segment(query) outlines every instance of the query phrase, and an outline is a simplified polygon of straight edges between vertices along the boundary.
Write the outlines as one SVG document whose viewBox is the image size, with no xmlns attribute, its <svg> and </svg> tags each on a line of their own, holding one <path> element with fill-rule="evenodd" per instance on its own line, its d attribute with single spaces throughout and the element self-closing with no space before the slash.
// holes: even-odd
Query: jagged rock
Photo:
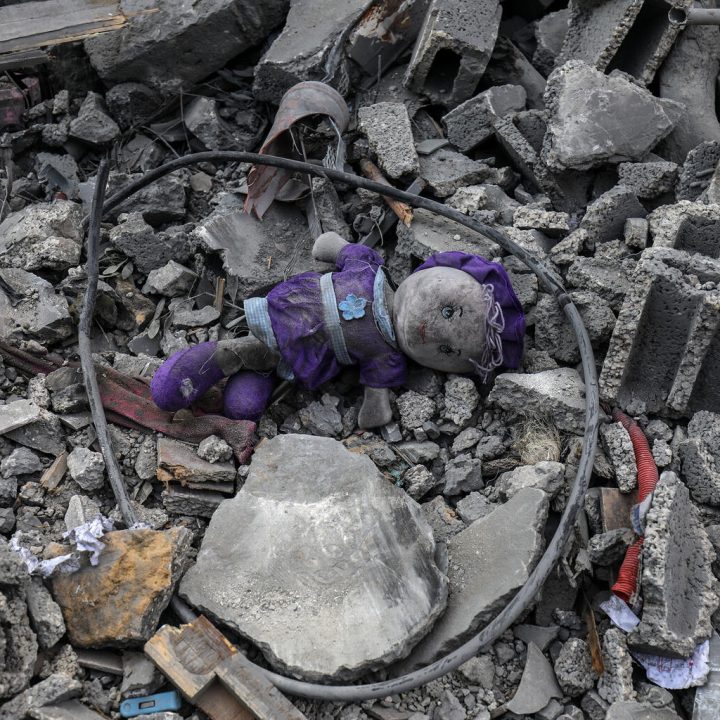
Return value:
<svg viewBox="0 0 720 720">
<path fill-rule="evenodd" d="M 147 223 L 154 227 L 168 223 L 181 222 L 185 219 L 186 181 L 183 171 L 177 171 L 162 177 L 136 192 L 109 212 L 109 217 L 118 218 L 124 214 L 139 213 Z M 192 254 L 192 245 L 186 235 L 168 228 L 156 243 L 159 247 L 155 249 L 155 253 L 164 253 L 165 260 L 156 267 L 171 259 L 182 262 Z M 126 173 L 111 172 L 109 176 L 107 194 L 109 196 L 142 177 L 142 173 Z M 94 188 L 94 177 L 87 185 L 86 192 L 90 198 Z"/>
<path fill-rule="evenodd" d="M 151 270 L 148 274 L 146 282 L 142 290 L 143 293 L 151 293 L 164 295 L 168 297 L 176 297 L 187 295 L 192 285 L 197 279 L 197 274 L 173 260 L 171 260 L 161 267 Z"/>
<path fill-rule="evenodd" d="M 412 390 L 408 390 L 397 398 L 397 405 L 401 423 L 404 428 L 411 430 L 422 427 L 423 423 L 431 419 L 436 414 L 436 404 L 433 399 Z"/>
<path fill-rule="evenodd" d="M 213 516 L 196 562 L 182 581 L 180 593 L 196 607 L 227 624 L 258 645 L 273 665 L 309 679 L 350 678 L 401 657 L 428 631 L 446 604 L 447 580 L 435 565 L 432 533 L 413 500 L 385 480 L 366 455 L 348 452 L 339 442 L 330 439 L 296 435 L 281 435 L 263 442 L 255 451 L 247 480 L 234 499 L 225 501 Z"/>
<path fill-rule="evenodd" d="M 66 629 L 61 610 L 40 578 L 34 577 L 28 585 L 26 597 L 29 615 L 39 643 L 44 650 L 54 647 L 64 635 Z"/>
<path fill-rule="evenodd" d="M 604 671 L 598 683 L 598 694 L 609 703 L 627 700 L 634 700 L 636 695 L 632 680 L 632 659 L 629 652 L 624 634 L 618 628 L 610 628 L 604 636 L 602 648 Z"/>
<path fill-rule="evenodd" d="M 16 448 L 6 457 L 0 463 L 0 473 L 3 477 L 18 476 L 30 474 L 38 472 L 44 468 L 39 456 L 27 448 L 22 447 Z"/>
<path fill-rule="evenodd" d="M 624 557 L 628 547 L 637 539 L 634 532 L 629 528 L 616 528 L 603 533 L 597 534 L 590 538 L 587 549 L 590 560 L 593 564 L 605 566 L 612 565 L 621 561 Z"/>
<path fill-rule="evenodd" d="M 716 506 L 720 505 L 720 414 L 703 411 L 694 414 L 688 426 L 688 438 L 681 442 L 678 449 L 682 463 L 682 476 L 695 501 Z"/>
<path fill-rule="evenodd" d="M 370 147 L 377 157 L 381 168 L 392 178 L 398 179 L 405 175 L 417 175 L 419 171 L 419 163 L 407 109 L 403 103 L 384 102 L 359 108 L 358 113 L 358 127 L 367 136 Z"/>
<path fill-rule="evenodd" d="M 467 454 L 463 454 L 454 458 L 447 463 L 445 467 L 445 472 L 442 479 L 444 486 L 444 493 L 447 497 L 481 489 L 485 486 L 482 476 L 481 460 L 472 458 Z"/>
<path fill-rule="evenodd" d="M 450 592 L 447 609 L 430 632 L 413 650 L 409 657 L 397 666 L 400 671 L 425 665 L 459 646 L 497 614 L 525 581 L 541 554 L 544 544 L 542 533 L 547 515 L 549 502 L 548 496 L 540 490 L 529 488 L 520 491 L 509 501 L 486 516 L 476 521 L 448 541 Z M 480 554 L 477 548 L 484 548 Z"/>
<path fill-rule="evenodd" d="M 552 698 L 563 697 L 554 672 L 552 666 L 539 649 L 531 642 L 528 646 L 526 661 L 520 684 L 515 694 L 507 706 L 510 711 L 521 715 L 537 713 L 545 707 Z"/>
<path fill-rule="evenodd" d="M 711 568 L 715 553 L 700 520 L 697 508 L 690 500 L 688 489 L 673 472 L 666 471 L 662 473 L 655 490 L 652 505 L 646 516 L 645 537 L 642 554 L 642 588 L 644 604 L 641 622 L 628 636 L 628 646 L 637 651 L 674 657 L 690 657 L 698 643 L 710 637 L 712 630 L 710 619 L 720 600 Z"/>
<path fill-rule="evenodd" d="M 73 480 L 83 489 L 89 492 L 101 489 L 105 482 L 105 463 L 101 453 L 94 452 L 86 448 L 80 447 L 76 447 L 68 456 L 67 460 L 68 470 Z"/>
<path fill-rule="evenodd" d="M 587 169 L 609 162 L 616 163 L 643 159 L 655 145 L 672 131 L 682 111 L 681 104 L 654 97 L 649 91 L 618 73 L 607 75 L 578 60 L 571 60 L 553 71 L 548 79 L 545 94 L 545 104 L 550 116 L 542 152 L 544 161 L 554 170 Z"/>
<path fill-rule="evenodd" d="M 156 629 L 161 615 L 169 603 L 177 582 L 187 564 L 192 535 L 186 528 L 178 527 L 163 532 L 145 529 L 112 531 L 102 537 L 105 546 L 95 567 L 83 558 L 80 570 L 70 574 L 59 574 L 52 578 L 52 594 L 62 609 L 70 642 L 78 647 L 124 647 L 141 644 L 149 639 Z"/>
<path fill-rule="evenodd" d="M 243 144 L 233 132 L 233 128 L 220 117 L 216 101 L 210 97 L 199 96 L 194 99 L 185 110 L 183 116 L 184 123 L 188 130 L 209 150 L 244 150 Z"/>
<path fill-rule="evenodd" d="M 445 406 L 443 417 L 461 428 L 468 423 L 479 403 L 480 397 L 474 382 L 471 378 L 456 376 L 450 376 L 444 387 L 444 393 Z"/>
<path fill-rule="evenodd" d="M 60 673 L 55 673 L 21 693 L 11 700 L 0 707 L 0 720 L 14 720 L 27 717 L 31 711 L 46 705 L 61 702 L 81 695 L 83 685 L 80 681 Z"/>
<path fill-rule="evenodd" d="M 564 484 L 565 467 L 562 463 L 551 461 L 542 461 L 533 465 L 525 465 L 500 475 L 494 486 L 503 500 L 508 500 L 524 488 L 532 487 L 540 489 L 551 497 L 555 497 Z"/>
<path fill-rule="evenodd" d="M 600 426 L 600 434 L 605 451 L 615 472 L 615 480 L 621 492 L 628 493 L 634 489 L 637 483 L 637 467 L 634 451 L 628 430 L 621 423 L 617 422 Z"/>
<path fill-rule="evenodd" d="M 200 458 L 210 463 L 225 462 L 230 461 L 233 455 L 232 449 L 226 441 L 214 435 L 211 435 L 200 442 L 197 452 Z"/>
<path fill-rule="evenodd" d="M 104 145 L 113 141 L 120 134 L 120 129 L 113 119 L 107 114 L 103 98 L 98 93 L 88 92 L 82 104 L 77 118 L 70 123 L 70 136 L 92 145 Z"/>
<path fill-rule="evenodd" d="M 423 465 L 414 465 L 407 470 L 403 475 L 402 482 L 408 494 L 415 500 L 419 500 L 435 486 L 436 480 L 430 471 Z"/>
</svg>

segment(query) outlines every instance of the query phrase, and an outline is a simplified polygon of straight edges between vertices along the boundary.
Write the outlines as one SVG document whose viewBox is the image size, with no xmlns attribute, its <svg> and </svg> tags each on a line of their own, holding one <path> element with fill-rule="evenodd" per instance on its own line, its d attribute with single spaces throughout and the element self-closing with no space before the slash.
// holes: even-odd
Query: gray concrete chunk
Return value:
<svg viewBox="0 0 720 720">
<path fill-rule="evenodd" d="M 720 258 L 720 243 L 718 239 L 720 231 L 720 205 L 683 200 L 672 205 L 666 205 L 656 208 L 648 217 L 650 233 L 655 247 L 670 247 L 692 253 L 697 253 L 714 258 Z"/>
<path fill-rule="evenodd" d="M 641 622 L 628 636 L 628 646 L 637 651 L 674 657 L 689 657 L 699 643 L 709 638 L 712 632 L 711 617 L 720 601 L 711 567 L 715 553 L 699 518 L 698 510 L 690 500 L 688 490 L 673 472 L 663 472 L 656 487 L 651 507 L 646 518 L 645 538 L 642 554 L 642 588 L 644 604 Z"/>
<path fill-rule="evenodd" d="M 349 452 L 336 440 L 298 435 L 280 435 L 257 446 L 247 480 L 237 496 L 223 503 L 212 518 L 195 565 L 184 577 L 179 593 L 204 612 L 218 618 L 257 644 L 274 667 L 310 679 L 349 679 L 402 657 L 426 634 L 445 607 L 448 580 L 435 566 L 433 536 L 417 505 L 379 473 L 368 456 Z"/>
<path fill-rule="evenodd" d="M 545 95 L 545 103 L 549 113 L 548 129 L 542 152 L 543 160 L 554 170 L 587 169 L 609 162 L 616 163 L 643 159 L 657 143 L 671 132 L 675 125 L 680 106 L 654 97 L 651 93 L 619 74 L 605 75 L 582 62 L 573 60 L 554 70 L 548 79 Z"/>
<path fill-rule="evenodd" d="M 417 645 L 407 660 L 399 664 L 398 670 L 407 670 L 425 665 L 459 646 L 497 614 L 525 581 L 539 558 L 544 545 L 542 533 L 547 515 L 549 500 L 547 495 L 538 489 L 526 488 L 517 493 L 512 499 L 450 539 L 448 543 L 450 591 L 447 608 L 428 636 Z"/>
<path fill-rule="evenodd" d="M 713 413 L 702 411 L 695 414 L 688 425 L 688 438 L 680 443 L 678 449 L 682 465 L 682 476 L 695 502 L 716 506 L 720 506 L 720 415 Z"/>
<path fill-rule="evenodd" d="M 21 399 L 0 406 L 0 436 L 6 433 L 38 420 L 41 414 L 41 409 L 31 401 Z"/>
<path fill-rule="evenodd" d="M 563 694 L 559 686 L 551 664 L 534 644 L 530 643 L 528 647 L 526 661 L 519 687 L 513 697 L 507 705 L 508 710 L 516 714 L 527 715 L 536 713 L 543 709 L 552 698 L 560 698 Z"/>
<path fill-rule="evenodd" d="M 366 135 L 370 148 L 377 157 L 380 167 L 392 178 L 397 179 L 405 175 L 417 175 L 420 168 L 407 109 L 403 103 L 383 102 L 377 104 L 358 108 L 358 127 Z"/>
</svg>

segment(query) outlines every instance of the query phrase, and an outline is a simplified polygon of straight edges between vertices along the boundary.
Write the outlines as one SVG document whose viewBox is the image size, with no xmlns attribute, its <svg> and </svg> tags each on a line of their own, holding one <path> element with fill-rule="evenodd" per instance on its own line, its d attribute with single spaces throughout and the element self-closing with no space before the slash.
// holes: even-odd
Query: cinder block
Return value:
<svg viewBox="0 0 720 720">
<path fill-rule="evenodd" d="M 409 89 L 427 95 L 432 101 L 451 108 L 468 99 L 474 94 L 479 80 L 484 72 L 496 41 L 502 11 L 497 0 L 432 0 L 421 31 L 414 49 L 404 82 Z"/>
<path fill-rule="evenodd" d="M 651 82 L 657 70 L 670 50 L 680 31 L 680 26 L 669 22 L 668 17 L 670 3 L 653 0 L 571 0 L 569 26 L 556 67 L 569 59 L 581 60 L 601 71 L 617 69 L 628 73 L 647 85 Z M 689 7 L 693 0 L 674 0 L 671 5 Z"/>
<path fill-rule="evenodd" d="M 698 202 L 681 201 L 675 204 L 662 206 L 654 210 L 648 217 L 650 231 L 654 247 L 669 247 L 714 258 L 720 258 L 720 205 L 713 204 L 709 205 Z"/>
<path fill-rule="evenodd" d="M 700 410 L 720 411 L 720 260 L 669 248 L 653 247 L 643 251 L 621 308 L 600 377 L 601 397 L 608 402 L 616 404 L 635 414 L 646 412 L 678 417 L 687 417 Z"/>
</svg>

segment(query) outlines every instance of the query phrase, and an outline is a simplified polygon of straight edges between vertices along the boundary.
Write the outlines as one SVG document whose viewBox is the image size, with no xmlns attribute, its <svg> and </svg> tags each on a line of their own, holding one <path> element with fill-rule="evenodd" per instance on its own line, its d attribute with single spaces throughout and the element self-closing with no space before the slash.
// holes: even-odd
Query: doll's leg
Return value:
<svg viewBox="0 0 720 720">
<path fill-rule="evenodd" d="M 277 356 L 258 340 L 251 336 L 217 342 L 206 342 L 177 352 L 164 362 L 156 372 L 151 383 L 151 393 L 156 404 L 163 409 L 173 411 L 188 407 L 224 377 L 232 375 L 242 368 L 264 371 L 274 368 L 277 362 Z"/>
<path fill-rule="evenodd" d="M 270 400 L 276 381 L 275 373 L 262 374 L 247 370 L 243 370 L 232 376 L 226 384 L 224 392 L 224 416 L 234 419 L 243 419 L 257 422 L 265 410 Z"/>
</svg>

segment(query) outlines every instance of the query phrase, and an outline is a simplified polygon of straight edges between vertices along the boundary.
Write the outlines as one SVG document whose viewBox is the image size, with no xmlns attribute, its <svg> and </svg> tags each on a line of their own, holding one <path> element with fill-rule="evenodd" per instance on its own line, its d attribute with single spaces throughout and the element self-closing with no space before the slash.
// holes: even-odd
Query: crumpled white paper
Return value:
<svg viewBox="0 0 720 720">
<path fill-rule="evenodd" d="M 77 571 L 80 567 L 80 552 L 90 552 L 90 563 L 94 566 L 98 564 L 100 555 L 106 545 L 99 540 L 105 533 L 114 530 L 113 521 L 100 514 L 90 521 L 64 533 L 62 537 L 68 539 L 76 546 L 74 552 L 46 560 L 41 560 L 32 554 L 30 550 L 20 545 L 17 532 L 10 540 L 9 545 L 12 550 L 20 555 L 26 566 L 29 574 L 48 578 L 56 572 L 69 573 Z"/>
<path fill-rule="evenodd" d="M 630 651 L 634 659 L 642 665 L 646 672 L 648 679 L 660 686 L 667 689 L 683 689 L 704 684 L 710 669 L 708 664 L 709 650 L 709 641 L 705 641 L 697 646 L 692 656 L 686 659 L 675 659 Z M 599 606 L 610 618 L 615 625 L 625 632 L 631 632 L 641 621 L 630 607 L 619 597 L 613 595 Z"/>
</svg>

